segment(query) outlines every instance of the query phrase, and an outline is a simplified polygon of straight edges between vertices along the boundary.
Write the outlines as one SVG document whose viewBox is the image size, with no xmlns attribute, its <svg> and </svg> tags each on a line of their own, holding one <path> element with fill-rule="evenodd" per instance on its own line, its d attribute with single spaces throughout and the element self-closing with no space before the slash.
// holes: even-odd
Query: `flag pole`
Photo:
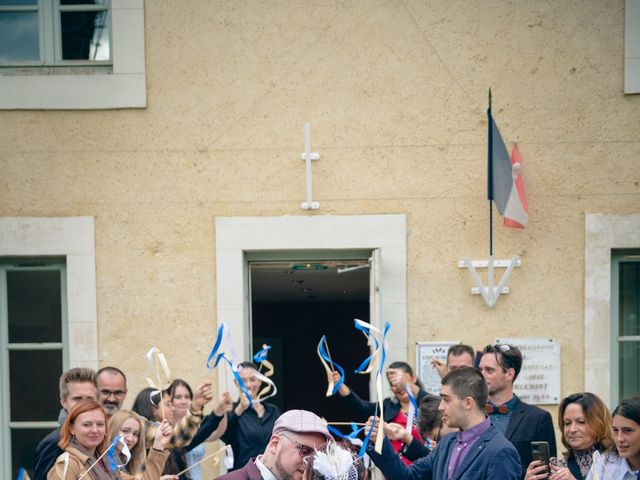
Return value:
<svg viewBox="0 0 640 480">
<path fill-rule="evenodd" d="M 494 195 L 493 188 L 493 149 L 492 126 L 493 123 L 491 111 L 492 98 L 491 89 L 489 89 L 488 98 L 488 108 L 487 112 L 488 120 L 488 190 L 489 212 L 489 256 L 493 256 L 493 214 L 492 203 Z"/>
</svg>

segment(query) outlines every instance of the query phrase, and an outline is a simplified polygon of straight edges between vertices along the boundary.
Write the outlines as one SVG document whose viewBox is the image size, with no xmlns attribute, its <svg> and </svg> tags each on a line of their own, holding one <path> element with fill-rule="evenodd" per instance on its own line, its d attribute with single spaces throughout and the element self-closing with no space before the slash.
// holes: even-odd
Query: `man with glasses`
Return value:
<svg viewBox="0 0 640 480">
<path fill-rule="evenodd" d="M 58 422 L 61 426 L 64 422 L 68 413 L 75 404 L 83 400 L 97 400 L 97 391 L 96 374 L 94 370 L 87 368 L 74 368 L 67 371 L 62 374 L 59 381 L 60 401 L 62 408 L 59 415 Z M 49 470 L 53 465 L 56 459 L 62 452 L 58 445 L 60 438 L 60 428 L 58 427 L 46 436 L 40 443 L 36 449 L 35 454 L 35 467 L 34 480 L 45 480 Z"/>
<path fill-rule="evenodd" d="M 307 458 L 323 447 L 326 442 L 332 440 L 325 423 L 321 418 L 311 412 L 303 410 L 291 410 L 281 415 L 276 421 L 268 444 L 263 454 L 251 460 L 242 468 L 218 477 L 218 480 L 302 480 L 304 474 Z"/>
<path fill-rule="evenodd" d="M 550 414 L 544 410 L 521 401 L 513 392 L 513 385 L 521 369 L 523 359 L 520 350 L 515 346 L 503 344 L 486 346 L 483 351 L 483 355 L 480 361 L 480 370 L 488 386 L 489 398 L 486 409 L 490 419 L 498 429 L 516 448 L 519 454 L 524 473 L 532 459 L 530 441 L 546 441 L 549 445 L 550 456 L 555 457 L 557 453 L 553 422 Z"/>
<path fill-rule="evenodd" d="M 108 418 L 121 409 L 122 404 L 127 393 L 126 382 L 126 376 L 121 370 L 115 367 L 108 366 L 97 371 L 98 393 L 98 401 L 103 407 Z"/>
</svg>

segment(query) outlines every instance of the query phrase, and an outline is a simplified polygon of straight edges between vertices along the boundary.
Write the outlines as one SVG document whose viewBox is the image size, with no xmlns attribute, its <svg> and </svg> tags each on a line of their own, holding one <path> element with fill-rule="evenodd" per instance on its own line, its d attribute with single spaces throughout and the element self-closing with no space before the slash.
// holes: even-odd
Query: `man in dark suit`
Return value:
<svg viewBox="0 0 640 480">
<path fill-rule="evenodd" d="M 555 436 L 552 418 L 548 412 L 537 407 L 521 401 L 513 392 L 513 385 L 521 369 L 523 360 L 520 350 L 515 346 L 504 344 L 485 346 L 480 363 L 480 370 L 487 384 L 489 392 L 489 401 L 487 405 L 487 412 L 492 422 L 517 449 L 520 457 L 524 473 L 532 459 L 530 442 L 535 441 L 546 441 L 549 445 L 550 456 L 556 457 L 557 453 Z"/>
<path fill-rule="evenodd" d="M 247 464 L 241 468 L 221 476 L 216 480 L 302 480 L 305 469 L 305 458 L 311 456 L 327 442 L 332 439 L 325 422 L 319 417 L 311 412 L 303 410 L 290 410 L 281 415 L 275 422 L 271 437 L 263 454 L 249 460 Z"/>
<path fill-rule="evenodd" d="M 481 374 L 471 367 L 464 367 L 450 372 L 443 377 L 440 395 L 442 399 L 439 409 L 442 413 L 442 420 L 449 427 L 460 428 L 460 432 L 454 432 L 444 436 L 431 454 L 418 460 L 410 466 L 406 466 L 392 450 L 389 442 L 385 438 L 381 455 L 376 453 L 370 443 L 367 452 L 386 477 L 395 480 L 482 480 L 486 479 L 519 480 L 521 476 L 521 467 L 517 452 L 513 446 L 491 423 L 484 412 L 488 396 L 487 386 Z"/>
</svg>

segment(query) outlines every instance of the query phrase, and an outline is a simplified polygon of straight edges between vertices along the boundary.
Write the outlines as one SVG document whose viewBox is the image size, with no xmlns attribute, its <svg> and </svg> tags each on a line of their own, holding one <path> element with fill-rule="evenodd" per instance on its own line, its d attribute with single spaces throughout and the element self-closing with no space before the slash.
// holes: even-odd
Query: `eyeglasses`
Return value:
<svg viewBox="0 0 640 480">
<path fill-rule="evenodd" d="M 111 396 L 113 396 L 117 398 L 122 398 L 126 395 L 126 391 L 118 390 L 114 391 L 103 389 L 104 390 L 100 390 L 100 395 L 107 398 Z"/>
<path fill-rule="evenodd" d="M 301 443 L 290 437 L 284 433 L 280 433 L 280 436 L 286 438 L 293 443 L 296 447 L 300 456 L 303 460 L 315 453 L 315 448 L 305 445 Z"/>
</svg>

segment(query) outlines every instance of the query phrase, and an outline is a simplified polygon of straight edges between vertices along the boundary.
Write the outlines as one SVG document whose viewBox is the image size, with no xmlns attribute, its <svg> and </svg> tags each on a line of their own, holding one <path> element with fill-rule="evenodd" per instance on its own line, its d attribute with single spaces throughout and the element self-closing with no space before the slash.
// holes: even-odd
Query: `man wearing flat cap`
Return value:
<svg viewBox="0 0 640 480">
<path fill-rule="evenodd" d="M 304 459 L 312 455 L 328 441 L 332 439 L 324 421 L 312 412 L 301 410 L 290 410 L 281 415 L 276 421 L 268 444 L 263 454 L 254 459 L 250 459 L 244 467 L 221 476 L 216 480 L 302 480 L 305 467 Z"/>
</svg>

